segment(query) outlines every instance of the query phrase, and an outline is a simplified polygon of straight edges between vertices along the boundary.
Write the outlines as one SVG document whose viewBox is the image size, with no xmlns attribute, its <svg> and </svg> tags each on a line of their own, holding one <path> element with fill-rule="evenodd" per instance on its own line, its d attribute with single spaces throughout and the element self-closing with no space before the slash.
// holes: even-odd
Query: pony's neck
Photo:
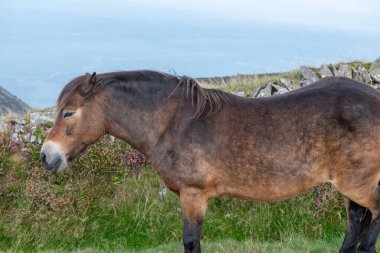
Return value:
<svg viewBox="0 0 380 253">
<path fill-rule="evenodd" d="M 171 84 L 165 85 L 150 83 L 139 83 L 141 84 L 126 86 L 113 86 L 106 89 L 107 97 L 107 132 L 112 135 L 125 141 L 138 150 L 150 156 L 152 150 L 164 139 L 167 134 L 175 134 L 176 125 L 184 118 L 191 119 L 192 108 L 191 99 L 180 95 L 183 92 L 173 92 L 177 86 Z"/>
</svg>

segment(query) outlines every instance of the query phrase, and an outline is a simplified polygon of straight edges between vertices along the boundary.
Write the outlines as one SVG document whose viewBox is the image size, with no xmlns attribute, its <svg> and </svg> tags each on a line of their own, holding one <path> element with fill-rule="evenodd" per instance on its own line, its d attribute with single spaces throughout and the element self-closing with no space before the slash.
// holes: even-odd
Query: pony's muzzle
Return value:
<svg viewBox="0 0 380 253">
<path fill-rule="evenodd" d="M 65 166 L 66 162 L 63 152 L 60 150 L 59 146 L 53 143 L 48 143 L 43 145 L 40 155 L 43 168 L 47 171 L 53 172 L 56 173 L 60 172 Z"/>
<path fill-rule="evenodd" d="M 63 162 L 61 158 L 59 156 L 53 157 L 54 158 L 50 159 L 50 162 L 47 162 L 47 157 L 45 153 L 41 152 L 41 159 L 43 167 L 46 171 L 55 172 L 55 173 L 59 171 L 61 166 Z"/>
</svg>

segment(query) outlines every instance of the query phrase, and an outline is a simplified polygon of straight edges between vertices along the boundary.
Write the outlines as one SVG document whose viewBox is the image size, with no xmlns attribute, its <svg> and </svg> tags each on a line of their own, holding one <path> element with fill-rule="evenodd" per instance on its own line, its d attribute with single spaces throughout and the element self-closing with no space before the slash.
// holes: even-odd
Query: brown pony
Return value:
<svg viewBox="0 0 380 253">
<path fill-rule="evenodd" d="M 58 100 L 58 117 L 41 150 L 41 157 L 46 170 L 59 172 L 88 146 L 107 133 L 125 141 L 148 156 L 157 172 L 171 191 L 180 197 L 184 221 L 183 240 L 185 252 L 200 252 L 200 239 L 203 221 L 209 199 L 224 195 L 258 201 L 278 201 L 296 196 L 321 183 L 331 182 L 347 199 L 348 228 L 340 252 L 375 252 L 375 243 L 380 230 L 380 196 L 379 191 L 380 169 L 380 95 L 374 88 L 346 78 L 326 78 L 306 87 L 289 93 L 268 98 L 242 98 L 217 90 L 201 88 L 195 80 L 185 77 L 181 78 L 152 71 L 132 71 L 78 76 L 64 88 Z"/>
</svg>

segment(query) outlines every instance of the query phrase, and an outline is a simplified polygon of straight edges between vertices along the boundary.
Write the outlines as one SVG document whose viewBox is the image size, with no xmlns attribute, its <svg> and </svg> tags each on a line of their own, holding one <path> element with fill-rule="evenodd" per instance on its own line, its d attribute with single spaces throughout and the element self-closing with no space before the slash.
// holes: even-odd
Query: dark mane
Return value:
<svg viewBox="0 0 380 253">
<path fill-rule="evenodd" d="M 194 117 L 198 118 L 205 114 L 207 115 L 218 111 L 228 100 L 227 94 L 223 91 L 212 89 L 208 89 L 201 87 L 199 83 L 194 79 L 186 76 L 181 77 L 175 76 L 160 72 L 144 70 L 142 71 L 123 71 L 100 74 L 96 75 L 96 83 L 92 90 L 86 95 L 82 94 L 87 98 L 92 96 L 102 90 L 106 86 L 116 82 L 153 82 L 158 84 L 156 85 L 164 85 L 168 83 L 171 83 L 176 86 L 170 94 L 169 97 L 173 95 L 178 89 L 182 89 L 186 97 L 191 97 L 193 106 L 196 106 Z M 85 74 L 87 75 L 80 76 L 74 79 L 64 87 L 57 101 L 57 110 L 59 111 L 66 105 L 68 101 L 80 88 L 91 75 Z"/>
<path fill-rule="evenodd" d="M 225 103 L 229 101 L 229 99 L 226 93 L 220 90 L 212 89 L 208 89 L 201 87 L 199 83 L 195 79 L 187 77 L 181 77 L 178 81 L 177 87 L 173 90 L 172 94 L 180 87 L 186 90 L 186 97 L 190 96 L 192 100 L 192 105 L 197 107 L 196 108 L 194 115 L 195 118 L 198 118 L 204 115 L 208 115 L 216 112 L 220 110 Z"/>
</svg>

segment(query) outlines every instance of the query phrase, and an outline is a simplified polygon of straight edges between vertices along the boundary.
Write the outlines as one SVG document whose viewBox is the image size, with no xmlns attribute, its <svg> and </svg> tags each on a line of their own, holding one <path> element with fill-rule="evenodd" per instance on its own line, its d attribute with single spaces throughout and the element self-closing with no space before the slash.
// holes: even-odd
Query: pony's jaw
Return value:
<svg viewBox="0 0 380 253">
<path fill-rule="evenodd" d="M 43 145 L 41 149 L 41 158 L 44 169 L 51 172 L 58 173 L 64 170 L 67 166 L 67 160 L 64 152 L 62 148 L 59 144 L 52 141 L 48 141 L 43 144 Z"/>
</svg>

